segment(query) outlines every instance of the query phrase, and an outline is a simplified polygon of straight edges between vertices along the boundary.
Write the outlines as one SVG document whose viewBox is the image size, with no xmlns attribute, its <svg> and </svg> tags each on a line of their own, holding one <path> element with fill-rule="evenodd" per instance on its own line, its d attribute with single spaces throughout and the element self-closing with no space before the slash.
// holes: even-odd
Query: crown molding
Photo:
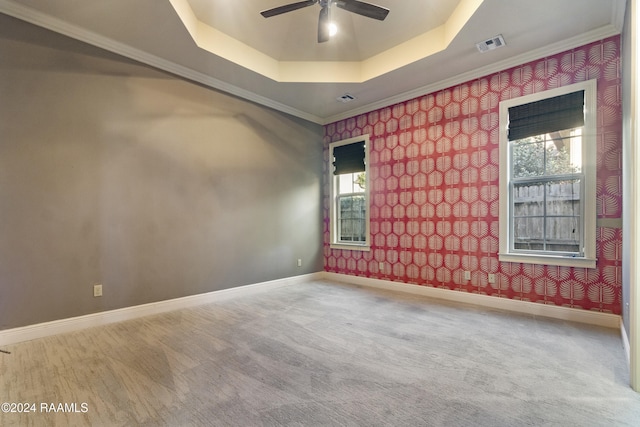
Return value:
<svg viewBox="0 0 640 427">
<path fill-rule="evenodd" d="M 170 73 L 255 103 L 317 124 L 324 125 L 399 103 L 476 79 L 538 59 L 568 50 L 621 33 L 625 11 L 625 0 L 617 0 L 612 9 L 612 23 L 595 30 L 479 68 L 372 103 L 328 117 L 317 116 L 233 85 L 189 68 L 148 53 L 45 14 L 11 0 L 0 0 L 0 12 L 55 32 L 140 62 Z"/>
<path fill-rule="evenodd" d="M 361 83 L 391 72 L 445 50 L 451 42 L 468 22 L 485 0 L 461 0 L 442 24 L 410 39 L 397 44 L 366 59 L 342 60 L 279 60 L 220 31 L 202 20 L 192 7 L 188 0 L 169 0 L 178 17 L 197 46 L 215 55 L 280 83 Z"/>
<path fill-rule="evenodd" d="M 0 12 L 13 17 L 111 52 L 140 62 L 189 80 L 197 82 L 207 86 L 244 99 L 321 125 L 324 120 L 317 116 L 294 108 L 217 79 L 210 76 L 119 42 L 45 14 L 11 0 L 0 0 Z"/>
<path fill-rule="evenodd" d="M 613 25 L 607 25 L 592 31 L 515 56 L 502 61 L 496 62 L 484 67 L 479 68 L 427 85 L 372 103 L 326 118 L 322 124 L 324 125 L 362 114 L 432 93 L 495 73 L 532 61 L 559 53 L 619 34 L 622 31 Z"/>
</svg>

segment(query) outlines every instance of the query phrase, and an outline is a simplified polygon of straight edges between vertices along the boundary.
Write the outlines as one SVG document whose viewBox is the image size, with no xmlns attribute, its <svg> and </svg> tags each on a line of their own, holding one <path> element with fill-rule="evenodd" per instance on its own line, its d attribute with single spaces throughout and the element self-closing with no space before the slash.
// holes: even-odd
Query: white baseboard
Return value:
<svg viewBox="0 0 640 427">
<path fill-rule="evenodd" d="M 287 286 L 299 284 L 321 279 L 406 293 L 486 307 L 613 328 L 623 328 L 620 316 L 611 314 L 521 301 L 430 287 L 327 272 L 313 273 L 200 294 L 75 317 L 5 330 L 0 330 L 0 346 L 4 346 L 73 331 L 142 317 L 229 299 Z M 629 352 L 628 341 L 623 330 L 623 338 L 627 355 Z"/>
<path fill-rule="evenodd" d="M 4 346 L 63 333 L 75 331 L 83 329 L 137 318 L 200 305 L 225 300 L 281 287 L 303 283 L 322 278 L 321 273 L 311 273 L 311 274 L 296 276 L 265 282 L 236 287 L 212 292 L 145 304 L 58 320 L 0 331 L 0 346 Z"/>
<path fill-rule="evenodd" d="M 323 279 L 351 284 L 407 293 L 480 306 L 558 319 L 618 329 L 621 323 L 620 316 L 612 314 L 530 302 L 501 298 L 485 295 L 454 291 L 445 289 L 395 282 L 384 280 L 327 272 L 322 273 Z"/>
</svg>

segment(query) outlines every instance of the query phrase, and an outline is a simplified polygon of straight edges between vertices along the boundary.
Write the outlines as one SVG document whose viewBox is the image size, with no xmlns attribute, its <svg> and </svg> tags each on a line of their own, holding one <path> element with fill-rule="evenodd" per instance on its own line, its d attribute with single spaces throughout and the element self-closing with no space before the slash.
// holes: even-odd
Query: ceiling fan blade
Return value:
<svg viewBox="0 0 640 427">
<path fill-rule="evenodd" d="M 329 15 L 329 6 L 325 5 L 321 10 L 319 15 L 318 28 L 318 43 L 322 43 L 328 41 L 330 38 L 330 31 L 329 26 L 330 22 Z"/>
<path fill-rule="evenodd" d="M 316 4 L 319 0 L 306 0 L 308 1 L 303 1 L 289 4 L 260 12 L 262 16 L 266 18 L 282 14 L 289 12 Z"/>
<path fill-rule="evenodd" d="M 379 6 L 368 3 L 363 2 L 356 0 L 336 0 L 336 6 L 347 11 L 361 15 L 370 18 L 382 21 L 385 19 L 390 10 Z"/>
</svg>

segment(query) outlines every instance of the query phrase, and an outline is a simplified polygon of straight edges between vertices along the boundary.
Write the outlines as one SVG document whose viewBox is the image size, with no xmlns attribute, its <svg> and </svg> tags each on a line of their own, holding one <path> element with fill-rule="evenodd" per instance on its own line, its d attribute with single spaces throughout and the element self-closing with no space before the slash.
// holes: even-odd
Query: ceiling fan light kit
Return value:
<svg viewBox="0 0 640 427">
<path fill-rule="evenodd" d="M 384 8 L 373 4 L 364 2 L 357 0 L 309 0 L 288 4 L 260 12 L 263 17 L 267 18 L 279 15 L 317 4 L 321 6 L 318 23 L 318 43 L 322 43 L 328 41 L 330 37 L 330 12 L 331 6 L 335 4 L 340 9 L 376 20 L 383 21 L 389 13 L 389 9 Z"/>
</svg>

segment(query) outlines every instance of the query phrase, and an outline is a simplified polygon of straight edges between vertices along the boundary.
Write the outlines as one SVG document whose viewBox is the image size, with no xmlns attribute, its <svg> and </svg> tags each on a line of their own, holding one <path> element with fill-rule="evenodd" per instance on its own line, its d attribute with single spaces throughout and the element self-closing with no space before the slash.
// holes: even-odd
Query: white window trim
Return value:
<svg viewBox="0 0 640 427">
<path fill-rule="evenodd" d="M 330 183 L 330 247 L 334 249 L 340 249 L 364 251 L 370 251 L 370 209 L 371 205 L 369 196 L 370 190 L 369 153 L 370 144 L 369 134 L 359 136 L 330 143 L 329 148 L 329 166 L 328 170 Z M 365 199 L 367 203 L 367 208 L 365 214 L 366 228 L 365 233 L 365 241 L 352 243 L 340 242 L 337 241 L 337 207 L 335 190 L 337 178 L 333 173 L 333 149 L 336 147 L 350 144 L 364 141 L 365 145 Z"/>
<path fill-rule="evenodd" d="M 573 267 L 596 268 L 596 157 L 597 143 L 597 83 L 594 79 L 500 102 L 500 156 L 499 177 L 500 181 L 499 208 L 499 261 Z M 510 165 L 508 154 L 508 109 L 511 107 L 573 92 L 585 90 L 585 122 L 583 135 L 582 156 L 585 192 L 581 201 L 584 205 L 583 229 L 584 249 L 584 256 L 566 256 L 510 252 L 510 212 L 509 191 Z"/>
</svg>

